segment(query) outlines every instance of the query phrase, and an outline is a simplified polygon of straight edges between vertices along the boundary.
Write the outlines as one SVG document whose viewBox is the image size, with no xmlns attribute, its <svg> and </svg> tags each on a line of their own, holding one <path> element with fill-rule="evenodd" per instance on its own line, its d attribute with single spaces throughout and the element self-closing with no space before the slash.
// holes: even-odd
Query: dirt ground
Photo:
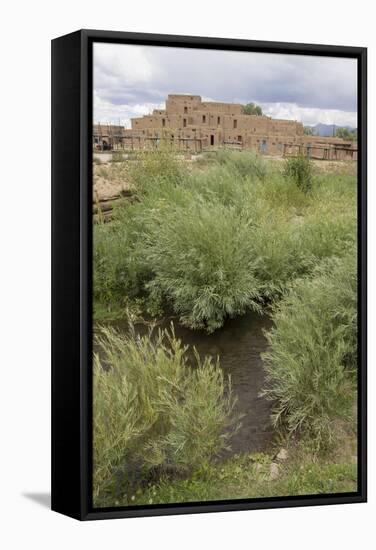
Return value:
<svg viewBox="0 0 376 550">
<path fill-rule="evenodd" d="M 132 188 L 129 182 L 127 162 L 123 162 L 115 163 L 108 162 L 99 164 L 94 163 L 93 168 L 93 180 L 94 202 L 99 201 L 106 201 L 118 198 L 124 191 L 128 191 Z"/>
<path fill-rule="evenodd" d="M 340 161 L 318 160 L 312 159 L 311 161 L 314 166 L 319 172 L 330 173 L 337 173 L 356 174 L 357 166 L 357 161 Z M 286 161 L 285 157 L 268 156 L 264 156 L 264 158 L 272 162 L 277 163 L 281 163 Z"/>
</svg>

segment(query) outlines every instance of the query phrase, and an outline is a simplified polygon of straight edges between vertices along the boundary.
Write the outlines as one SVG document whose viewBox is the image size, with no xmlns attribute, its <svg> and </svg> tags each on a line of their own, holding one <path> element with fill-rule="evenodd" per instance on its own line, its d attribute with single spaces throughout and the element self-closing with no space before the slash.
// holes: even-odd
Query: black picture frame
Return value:
<svg viewBox="0 0 376 550">
<path fill-rule="evenodd" d="M 81 30 L 52 40 L 52 509 L 77 519 L 84 520 L 241 510 L 365 502 L 367 498 L 367 405 L 366 340 L 367 336 L 366 235 L 367 200 L 366 195 L 367 161 L 367 48 L 338 46 L 272 42 L 89 30 Z M 92 317 L 91 313 L 92 293 L 92 162 L 92 46 L 94 42 L 104 42 L 194 48 L 356 58 L 358 65 L 358 313 L 359 332 L 358 425 L 358 492 L 352 493 L 298 496 L 264 499 L 255 499 L 119 508 L 94 509 L 91 502 L 91 412 L 92 390 L 91 374 L 92 340 Z"/>
</svg>

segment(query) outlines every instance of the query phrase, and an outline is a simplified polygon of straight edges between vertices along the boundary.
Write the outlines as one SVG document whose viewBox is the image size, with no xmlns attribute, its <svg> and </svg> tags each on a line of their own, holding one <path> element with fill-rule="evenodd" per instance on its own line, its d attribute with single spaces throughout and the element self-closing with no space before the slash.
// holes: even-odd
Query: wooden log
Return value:
<svg viewBox="0 0 376 550">
<path fill-rule="evenodd" d="M 100 204 L 98 205 L 93 205 L 93 212 L 96 213 L 100 212 L 105 213 L 113 210 L 113 205 L 111 204 Z"/>
</svg>

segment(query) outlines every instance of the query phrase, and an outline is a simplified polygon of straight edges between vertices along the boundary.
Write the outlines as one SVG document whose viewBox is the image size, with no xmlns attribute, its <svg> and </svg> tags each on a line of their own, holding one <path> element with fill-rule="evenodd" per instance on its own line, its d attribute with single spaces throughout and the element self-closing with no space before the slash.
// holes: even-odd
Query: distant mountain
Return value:
<svg viewBox="0 0 376 550">
<path fill-rule="evenodd" d="M 317 135 L 325 137 L 329 137 L 333 136 L 338 128 L 345 128 L 351 131 L 355 130 L 357 129 L 350 126 L 347 126 L 333 125 L 327 124 L 319 123 L 313 126 L 307 126 L 313 129 L 315 135 Z"/>
</svg>

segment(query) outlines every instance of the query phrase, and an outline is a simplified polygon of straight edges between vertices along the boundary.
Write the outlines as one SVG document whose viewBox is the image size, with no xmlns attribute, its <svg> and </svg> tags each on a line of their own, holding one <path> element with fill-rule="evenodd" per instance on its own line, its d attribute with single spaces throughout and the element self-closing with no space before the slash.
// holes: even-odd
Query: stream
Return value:
<svg viewBox="0 0 376 550">
<path fill-rule="evenodd" d="M 210 356 L 215 360 L 219 357 L 220 364 L 225 375 L 231 375 L 232 387 L 237 397 L 236 412 L 242 413 L 241 427 L 231 440 L 231 454 L 236 454 L 244 452 L 259 452 L 267 450 L 272 441 L 273 431 L 270 420 L 271 409 L 272 403 L 259 395 L 264 385 L 265 375 L 260 354 L 267 349 L 267 341 L 262 331 L 271 327 L 271 322 L 269 318 L 255 313 L 248 313 L 243 316 L 228 320 L 222 328 L 209 335 L 205 331 L 191 330 L 181 325 L 174 319 L 175 335 L 181 340 L 184 345 L 195 346 L 201 357 Z M 120 332 L 127 332 L 127 322 L 120 320 L 109 323 Z M 135 331 L 141 335 L 147 333 L 148 327 L 143 324 L 135 324 Z M 171 319 L 164 319 L 159 321 L 157 326 L 161 328 L 170 328 Z"/>
</svg>

